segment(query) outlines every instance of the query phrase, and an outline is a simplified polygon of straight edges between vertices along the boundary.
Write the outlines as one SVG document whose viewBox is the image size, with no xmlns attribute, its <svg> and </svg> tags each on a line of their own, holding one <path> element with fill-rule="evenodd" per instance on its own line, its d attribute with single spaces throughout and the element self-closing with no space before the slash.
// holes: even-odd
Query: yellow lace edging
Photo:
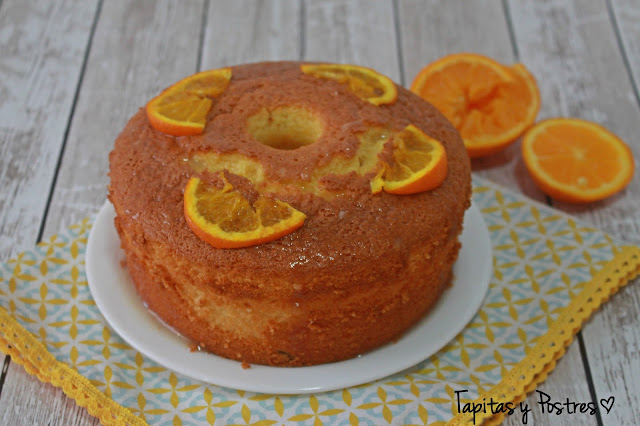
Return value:
<svg viewBox="0 0 640 426">
<path fill-rule="evenodd" d="M 480 395 L 474 402 L 481 403 L 484 398 L 505 403 L 510 402 L 518 403 L 524 399 L 526 395 L 537 387 L 555 367 L 557 360 L 561 358 L 586 319 L 618 290 L 640 274 L 640 247 L 624 246 L 612 260 L 603 267 L 561 313 L 545 335 L 541 336 L 536 345 L 528 355 L 520 362 L 496 385 L 484 394 Z M 476 413 L 476 424 L 494 425 L 503 421 L 505 414 L 495 415 L 488 413 Z M 473 425 L 473 413 L 458 413 L 447 425 Z"/>
<path fill-rule="evenodd" d="M 36 376 L 40 381 L 48 383 L 60 388 L 79 405 L 87 409 L 90 414 L 99 419 L 103 425 L 148 425 L 143 420 L 137 417 L 129 410 L 123 407 L 108 397 L 94 386 L 83 376 L 66 364 L 57 360 L 34 335 L 21 326 L 4 308 L 0 307 L 0 350 L 11 356 L 12 360 L 23 366 L 28 373 Z"/>
<path fill-rule="evenodd" d="M 557 360 L 563 356 L 568 346 L 584 321 L 612 295 L 631 280 L 640 274 L 640 247 L 624 247 L 602 270 L 600 270 L 592 279 L 578 296 L 564 309 L 545 335 L 541 337 L 532 351 L 505 376 L 501 382 L 484 394 L 479 396 L 474 402 L 479 403 L 485 398 L 505 402 L 519 402 L 539 385 L 555 367 Z M 88 380 L 66 364 L 55 359 L 35 336 L 22 327 L 5 309 L 0 307 L 0 350 L 5 353 L 11 355 L 13 361 L 24 366 L 27 372 L 38 377 L 42 381 L 63 389 L 65 393 L 105 425 L 146 425 L 147 423 L 97 389 Z M 493 416 L 490 412 L 476 414 L 476 423 L 499 424 L 504 418 L 504 414 Z M 473 419 L 471 413 L 459 413 L 447 424 L 452 425 L 473 424 Z"/>
</svg>

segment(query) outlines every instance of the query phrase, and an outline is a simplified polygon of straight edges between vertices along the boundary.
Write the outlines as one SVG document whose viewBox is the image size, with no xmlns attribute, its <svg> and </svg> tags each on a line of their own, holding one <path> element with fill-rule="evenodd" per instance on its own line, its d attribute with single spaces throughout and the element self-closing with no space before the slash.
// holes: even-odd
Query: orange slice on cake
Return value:
<svg viewBox="0 0 640 426">
<path fill-rule="evenodd" d="M 231 69 L 225 68 L 201 72 L 186 78 L 165 89 L 162 93 L 147 103 L 146 110 L 149 121 L 155 129 L 167 134 L 175 136 L 188 136 L 200 134 L 204 131 L 207 115 L 213 103 L 212 99 L 224 91 L 228 85 L 231 78 Z"/>
<path fill-rule="evenodd" d="M 319 78 L 334 80 L 340 83 L 348 85 L 350 91 L 360 98 L 369 102 L 374 105 L 379 105 L 393 103 L 397 98 L 397 90 L 395 85 L 391 79 L 369 68 L 354 65 L 336 64 L 305 64 L 300 66 L 303 73 Z"/>
<path fill-rule="evenodd" d="M 468 53 L 461 53 L 444 57 L 428 65 L 420 71 L 412 83 L 411 90 L 432 104 L 441 111 L 460 133 L 470 157 L 480 157 L 492 154 L 505 148 L 519 137 L 534 123 L 540 107 L 540 95 L 535 79 L 522 63 L 507 67 L 485 56 Z"/>
<path fill-rule="evenodd" d="M 294 231 L 303 225 L 306 215 L 294 208 L 289 204 L 268 196 L 259 196 L 253 205 L 229 183 L 222 172 L 220 176 L 225 186 L 221 188 L 206 183 L 195 177 L 190 178 L 184 192 L 184 215 L 190 229 L 201 239 L 216 248 L 236 248 L 247 247 L 264 243 L 278 239 Z"/>
<path fill-rule="evenodd" d="M 393 160 L 388 163 L 384 163 L 383 167 L 376 177 L 371 181 L 371 187 L 373 194 L 383 191 L 394 194 L 412 194 L 430 190 L 439 186 L 447 176 L 447 158 L 445 149 L 440 142 L 424 133 L 414 125 L 410 125 L 395 135 L 393 141 Z"/>
<path fill-rule="evenodd" d="M 522 151 L 525 164 L 537 185 L 548 195 L 558 200 L 577 203 L 584 203 L 603 199 L 623 189 L 630 181 L 634 172 L 634 160 L 630 148 L 615 135 L 600 125 L 579 119 L 558 118 L 543 121 L 532 128 L 524 135 L 522 142 Z"/>
</svg>

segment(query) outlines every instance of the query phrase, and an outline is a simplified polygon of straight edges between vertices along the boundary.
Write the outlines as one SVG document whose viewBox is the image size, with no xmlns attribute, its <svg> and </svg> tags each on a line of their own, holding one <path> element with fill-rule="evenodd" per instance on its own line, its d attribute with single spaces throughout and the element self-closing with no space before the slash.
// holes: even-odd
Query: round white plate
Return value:
<svg viewBox="0 0 640 426">
<path fill-rule="evenodd" d="M 190 352 L 187 341 L 165 325 L 146 309 L 136 291 L 127 271 L 120 263 L 124 256 L 120 248 L 120 241 L 113 223 L 115 213 L 112 205 L 107 201 L 98 214 L 89 236 L 86 258 L 87 277 L 91 293 L 99 309 L 113 329 L 130 345 L 154 361 L 178 373 L 202 381 L 231 388 L 264 393 L 281 394 L 309 393 L 333 390 L 363 384 L 402 371 L 429 357 L 443 347 L 462 330 L 478 310 L 487 291 L 492 267 L 489 234 L 479 211 L 474 205 L 466 212 L 461 240 L 462 248 L 454 268 L 454 282 L 426 317 L 397 341 L 353 359 L 334 363 L 308 367 L 291 367 L 287 368 L 253 365 L 248 369 L 243 369 L 240 363 L 205 352 Z"/>
</svg>

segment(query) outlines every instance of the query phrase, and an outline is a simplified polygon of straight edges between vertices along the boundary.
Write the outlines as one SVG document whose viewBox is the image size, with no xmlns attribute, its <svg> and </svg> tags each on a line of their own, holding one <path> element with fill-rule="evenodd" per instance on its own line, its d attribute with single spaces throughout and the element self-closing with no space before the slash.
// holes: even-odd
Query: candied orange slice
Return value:
<svg viewBox="0 0 640 426">
<path fill-rule="evenodd" d="M 261 244 L 278 239 L 294 231 L 303 225 L 306 215 L 294 208 L 289 204 L 268 196 L 259 196 L 252 206 L 245 197 L 234 189 L 221 172 L 224 185 L 222 189 L 207 184 L 195 177 L 190 178 L 184 192 L 184 212 L 187 223 L 191 230 L 201 239 L 216 248 L 239 248 Z"/>
<path fill-rule="evenodd" d="M 354 65 L 336 64 L 305 64 L 300 66 L 303 73 L 319 78 L 334 80 L 343 84 L 347 84 L 351 92 L 360 98 L 369 102 L 374 105 L 391 104 L 397 99 L 397 90 L 395 85 L 391 79 L 369 68 Z"/>
<path fill-rule="evenodd" d="M 403 130 L 396 134 L 393 139 L 393 161 L 384 164 L 382 170 L 371 182 L 372 193 L 378 193 L 382 190 L 394 194 L 412 194 L 430 190 L 440 185 L 447 176 L 447 158 L 445 149 L 440 142 L 424 133 L 414 125 L 409 125 Z"/>
<path fill-rule="evenodd" d="M 623 189 L 630 181 L 634 172 L 634 162 L 632 153 L 628 146 L 615 135 L 600 125 L 579 119 L 558 118 L 543 121 L 532 128 L 524 135 L 522 142 L 522 151 L 525 164 L 535 182 L 545 193 L 558 200 L 577 203 L 584 203 L 603 199 Z"/>
<path fill-rule="evenodd" d="M 207 115 L 213 103 L 212 99 L 224 91 L 228 85 L 231 78 L 231 69 L 225 68 L 201 72 L 181 80 L 163 91 L 162 93 L 147 103 L 146 110 L 149 121 L 155 129 L 167 134 L 175 136 L 188 136 L 200 134 L 204 131 Z"/>
<path fill-rule="evenodd" d="M 540 107 L 540 95 L 535 79 L 522 63 L 508 68 L 487 57 L 469 53 L 463 53 L 446 56 L 424 67 L 412 83 L 411 90 L 438 108 L 461 134 L 469 155 L 471 158 L 489 155 L 504 149 L 518 138 L 534 123 Z"/>
</svg>

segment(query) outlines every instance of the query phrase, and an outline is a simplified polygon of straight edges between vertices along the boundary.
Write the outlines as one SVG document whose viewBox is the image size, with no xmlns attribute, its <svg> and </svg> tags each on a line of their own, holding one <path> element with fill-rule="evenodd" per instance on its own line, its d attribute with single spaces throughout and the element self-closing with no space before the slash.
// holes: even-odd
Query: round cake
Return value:
<svg viewBox="0 0 640 426">
<path fill-rule="evenodd" d="M 242 65 L 225 69 L 229 78 L 219 93 L 200 95 L 209 99 L 204 128 L 190 136 L 174 136 L 156 128 L 146 107 L 133 116 L 117 139 L 110 155 L 109 198 L 116 210 L 115 224 L 134 285 L 147 307 L 170 326 L 204 350 L 238 361 L 276 366 L 301 366 L 333 362 L 354 357 L 397 339 L 428 312 L 451 282 L 452 266 L 458 254 L 464 214 L 471 202 L 470 167 L 465 148 L 456 130 L 435 108 L 409 91 L 390 82 L 393 94 L 379 102 L 362 94 L 357 79 L 367 86 L 367 73 L 348 77 L 313 72 L 313 64 L 277 62 Z M 272 241 L 236 248 L 216 248 L 195 233 L 185 217 L 185 187 L 195 178 L 214 188 L 230 188 L 250 205 L 262 197 L 278 200 L 304 214 L 304 224 Z M 436 188 L 410 194 L 390 193 L 373 185 L 393 160 L 400 138 L 409 128 L 439 142 L 446 152 L 446 175 Z"/>
</svg>

